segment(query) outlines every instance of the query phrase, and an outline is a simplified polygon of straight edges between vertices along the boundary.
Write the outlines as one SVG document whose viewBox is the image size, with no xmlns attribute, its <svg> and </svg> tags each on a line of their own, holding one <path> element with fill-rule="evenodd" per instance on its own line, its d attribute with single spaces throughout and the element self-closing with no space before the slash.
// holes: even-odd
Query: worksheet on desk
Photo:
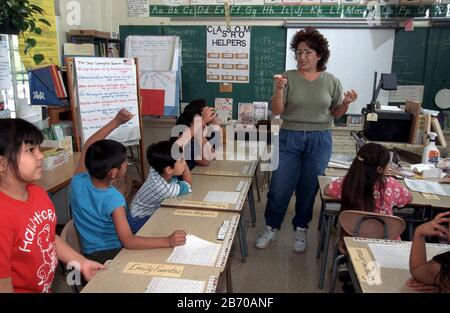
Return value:
<svg viewBox="0 0 450 313">
<path fill-rule="evenodd" d="M 202 293 L 206 282 L 204 281 L 199 281 L 195 280 L 172 278 L 160 277 L 156 277 L 151 280 L 145 292 L 148 293 Z"/>
<path fill-rule="evenodd" d="M 175 247 L 172 253 L 169 257 L 167 261 L 173 263 L 187 264 L 209 266 L 214 266 L 222 246 L 221 244 L 217 244 L 202 239 L 196 236 L 192 235 L 186 235 L 186 242 L 184 245 Z"/>
<path fill-rule="evenodd" d="M 233 192 L 213 191 L 209 191 L 203 201 L 205 202 L 222 203 L 236 204 L 239 199 L 240 192 Z"/>
<path fill-rule="evenodd" d="M 442 187 L 440 183 L 422 180 L 414 180 L 405 178 L 405 183 L 409 189 L 413 191 L 427 193 L 440 195 L 444 196 L 448 196 L 446 192 Z"/>
<path fill-rule="evenodd" d="M 379 263 L 381 267 L 387 268 L 402 269 L 409 270 L 409 261 L 411 246 L 411 242 L 400 242 L 397 244 L 369 243 L 368 245 L 375 259 L 375 261 Z M 427 249 L 427 261 L 429 261 L 435 256 L 449 250 L 450 246 L 444 245 L 437 245 L 427 244 L 426 251 Z"/>
</svg>

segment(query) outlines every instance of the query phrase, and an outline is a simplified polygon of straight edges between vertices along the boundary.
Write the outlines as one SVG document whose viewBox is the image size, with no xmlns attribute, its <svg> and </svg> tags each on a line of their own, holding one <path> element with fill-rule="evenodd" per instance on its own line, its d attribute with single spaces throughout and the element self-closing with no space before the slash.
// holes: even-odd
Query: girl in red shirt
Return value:
<svg viewBox="0 0 450 313">
<path fill-rule="evenodd" d="M 45 190 L 31 182 L 41 179 L 42 173 L 42 163 L 43 155 L 40 151 L 39 146 L 43 140 L 42 133 L 33 125 L 23 119 L 0 119 L 0 292 L 50 292 L 51 285 L 53 280 L 58 259 L 65 263 L 74 262 L 80 266 L 80 270 L 86 280 L 90 280 L 97 271 L 104 268 L 101 264 L 89 260 L 78 253 L 65 243 L 59 236 L 55 235 L 56 218 L 55 209 Z"/>
</svg>

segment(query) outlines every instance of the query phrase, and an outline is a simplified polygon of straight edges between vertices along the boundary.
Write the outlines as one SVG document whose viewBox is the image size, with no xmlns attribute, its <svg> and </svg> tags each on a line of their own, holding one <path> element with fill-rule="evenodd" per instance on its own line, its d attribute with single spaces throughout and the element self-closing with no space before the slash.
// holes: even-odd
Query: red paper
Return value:
<svg viewBox="0 0 450 313">
<path fill-rule="evenodd" d="M 404 29 L 406 32 L 413 31 L 414 29 L 414 20 L 412 19 L 407 19 L 404 24 Z"/>
<path fill-rule="evenodd" d="M 142 115 L 164 115 L 164 108 L 165 90 L 153 89 L 141 89 L 140 91 L 142 99 Z"/>
</svg>

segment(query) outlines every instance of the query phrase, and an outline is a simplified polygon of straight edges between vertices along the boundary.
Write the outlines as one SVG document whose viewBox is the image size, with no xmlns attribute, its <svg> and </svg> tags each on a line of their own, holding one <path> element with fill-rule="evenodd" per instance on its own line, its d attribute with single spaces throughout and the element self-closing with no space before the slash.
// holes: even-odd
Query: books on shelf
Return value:
<svg viewBox="0 0 450 313">
<path fill-rule="evenodd" d="M 231 98 L 215 98 L 215 109 L 216 113 L 219 118 L 221 124 L 228 124 L 232 117 L 233 103 L 233 99 Z"/>
<path fill-rule="evenodd" d="M 61 99 L 67 98 L 67 92 L 60 72 L 56 65 L 50 65 L 33 69 L 28 71 L 31 103 L 32 105 L 66 105 L 66 101 L 62 101 Z"/>
<path fill-rule="evenodd" d="M 81 44 L 71 43 L 64 43 L 63 50 L 63 54 L 66 56 L 95 56 L 95 53 L 94 44 L 88 43 Z"/>
</svg>

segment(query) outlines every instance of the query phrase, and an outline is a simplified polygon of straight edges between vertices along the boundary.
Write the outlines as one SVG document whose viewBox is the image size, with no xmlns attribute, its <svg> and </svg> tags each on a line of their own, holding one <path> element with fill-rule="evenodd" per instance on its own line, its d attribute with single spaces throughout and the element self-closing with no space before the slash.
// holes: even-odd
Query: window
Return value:
<svg viewBox="0 0 450 313">
<path fill-rule="evenodd" d="M 19 50 L 19 45 L 18 36 L 14 35 L 9 35 L 5 36 L 3 35 L 1 40 L 7 39 L 10 57 L 12 88 L 1 91 L 5 100 L 5 107 L 11 111 L 11 117 L 20 117 L 29 120 L 30 122 L 34 122 L 40 119 L 42 114 L 40 106 L 29 106 L 30 99 L 28 79 L 28 75 L 26 70 L 21 61 Z"/>
</svg>

